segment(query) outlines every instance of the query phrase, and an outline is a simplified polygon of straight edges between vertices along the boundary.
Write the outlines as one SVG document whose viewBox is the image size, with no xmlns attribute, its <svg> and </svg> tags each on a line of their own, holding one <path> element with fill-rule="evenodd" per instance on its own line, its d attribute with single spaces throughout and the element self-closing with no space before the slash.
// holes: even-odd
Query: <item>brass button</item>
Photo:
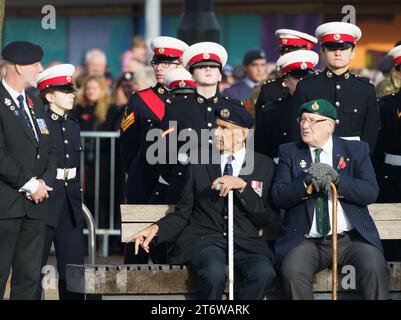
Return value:
<svg viewBox="0 0 401 320">
<path fill-rule="evenodd" d="M 208 126 L 209 128 L 212 127 L 212 123 L 208 123 Z"/>
<path fill-rule="evenodd" d="M 227 220 L 228 219 L 228 215 L 224 215 L 224 219 Z"/>
<path fill-rule="evenodd" d="M 212 144 L 213 142 L 213 140 L 211 139 L 209 139 L 209 143 Z"/>
<path fill-rule="evenodd" d="M 70 156 L 69 155 L 69 154 L 66 154 L 65 156 L 68 160 Z"/>
<path fill-rule="evenodd" d="M 181 176 L 182 174 L 182 172 L 178 172 L 178 175 Z"/>
<path fill-rule="evenodd" d="M 69 184 L 66 182 L 63 184 L 66 186 Z"/>
<path fill-rule="evenodd" d="M 336 106 L 340 106 L 340 102 L 338 101 L 336 101 L 335 104 Z"/>
<path fill-rule="evenodd" d="M 358 113 L 358 109 L 354 109 L 355 114 L 357 111 Z"/>
<path fill-rule="evenodd" d="M 336 89 L 339 89 L 337 90 L 341 89 L 341 86 L 340 85 L 336 85 Z"/>
<path fill-rule="evenodd" d="M 287 132 L 285 132 L 284 131 L 283 136 L 286 136 L 287 134 Z"/>
<path fill-rule="evenodd" d="M 65 144 L 68 144 L 68 140 L 66 138 L 64 141 Z"/>
<path fill-rule="evenodd" d="M 227 236 L 227 233 L 225 232 L 223 232 L 223 236 Z"/>
<path fill-rule="evenodd" d="M 212 110 L 211 106 L 210 108 L 209 106 L 207 109 L 208 112 L 211 112 Z"/>
<path fill-rule="evenodd" d="M 40 154 L 37 154 L 37 159 L 40 159 Z"/>
<path fill-rule="evenodd" d="M 66 131 L 65 127 L 62 127 L 62 131 L 65 132 Z"/>
</svg>

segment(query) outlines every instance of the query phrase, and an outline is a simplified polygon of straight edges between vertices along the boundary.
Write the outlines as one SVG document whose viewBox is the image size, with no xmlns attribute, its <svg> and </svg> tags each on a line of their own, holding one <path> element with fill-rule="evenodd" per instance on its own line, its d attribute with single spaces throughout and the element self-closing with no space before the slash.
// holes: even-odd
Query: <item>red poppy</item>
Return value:
<svg viewBox="0 0 401 320">
<path fill-rule="evenodd" d="M 341 169 L 344 169 L 347 165 L 347 163 L 345 162 L 343 157 L 340 158 L 340 159 L 337 167 Z"/>
<path fill-rule="evenodd" d="M 90 115 L 87 113 L 81 115 L 81 119 L 86 120 L 84 121 L 88 121 L 90 119 Z"/>
<path fill-rule="evenodd" d="M 34 105 L 33 101 L 28 97 L 27 99 L 28 103 L 28 106 L 32 108 Z"/>
</svg>

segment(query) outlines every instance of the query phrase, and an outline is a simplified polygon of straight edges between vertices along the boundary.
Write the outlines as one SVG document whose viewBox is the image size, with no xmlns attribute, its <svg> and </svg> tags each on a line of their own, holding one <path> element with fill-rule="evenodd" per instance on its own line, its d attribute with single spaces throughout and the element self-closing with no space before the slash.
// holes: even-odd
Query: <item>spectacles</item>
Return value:
<svg viewBox="0 0 401 320">
<path fill-rule="evenodd" d="M 302 124 L 306 122 L 307 122 L 312 126 L 316 125 L 315 124 L 329 120 L 330 119 L 313 119 L 305 117 L 299 117 L 297 118 L 297 122 L 298 124 Z"/>
<path fill-rule="evenodd" d="M 167 69 L 168 68 L 172 65 L 178 65 L 181 63 L 168 61 L 157 62 L 151 61 L 151 63 L 152 67 L 156 68 L 159 65 L 161 65 L 163 69 Z"/>
</svg>

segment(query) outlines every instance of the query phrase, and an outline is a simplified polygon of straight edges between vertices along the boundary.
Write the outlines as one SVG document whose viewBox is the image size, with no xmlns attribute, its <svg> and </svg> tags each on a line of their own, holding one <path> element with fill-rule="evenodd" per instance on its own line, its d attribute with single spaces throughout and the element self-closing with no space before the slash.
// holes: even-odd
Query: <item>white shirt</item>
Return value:
<svg viewBox="0 0 401 320">
<path fill-rule="evenodd" d="M 337 232 L 339 233 L 351 230 L 353 227 L 347 218 L 345 213 L 339 201 L 337 207 Z M 332 160 L 333 150 L 333 142 L 332 137 L 320 148 L 324 150 L 320 154 L 320 162 L 333 166 Z M 321 237 L 317 230 L 316 219 L 316 209 L 314 209 L 313 220 L 311 228 L 308 236 L 313 238 L 317 237 Z M 329 210 L 330 226 L 332 226 L 332 193 L 330 190 L 328 193 L 328 204 Z M 319 148 L 309 146 L 312 160 L 315 162 L 315 158 L 316 154 L 314 150 Z M 329 235 L 332 235 L 332 230 L 330 230 Z"/>
<path fill-rule="evenodd" d="M 229 152 L 223 152 L 221 155 L 221 170 L 222 176 L 224 172 L 224 168 L 227 162 L 228 157 L 232 155 L 233 157 L 234 155 L 234 159 L 231 163 L 233 170 L 233 176 L 238 177 L 244 161 L 245 159 L 246 150 L 245 146 L 233 154 L 227 153 Z"/>
<path fill-rule="evenodd" d="M 34 128 L 35 134 L 37 138 L 37 135 L 33 121 L 30 112 L 26 103 L 26 101 L 25 90 L 20 93 L 19 93 L 12 88 L 5 82 L 4 78 L 3 77 L 2 82 L 2 83 L 14 101 L 14 102 L 19 109 L 19 102 L 17 98 L 18 96 L 22 95 L 24 98 L 24 108 L 26 113 L 27 113 L 33 128 Z M 23 185 L 19 190 L 19 192 L 25 192 L 29 196 L 37 191 L 37 190 L 39 186 L 39 182 L 36 178 L 31 178 L 28 182 Z"/>
</svg>

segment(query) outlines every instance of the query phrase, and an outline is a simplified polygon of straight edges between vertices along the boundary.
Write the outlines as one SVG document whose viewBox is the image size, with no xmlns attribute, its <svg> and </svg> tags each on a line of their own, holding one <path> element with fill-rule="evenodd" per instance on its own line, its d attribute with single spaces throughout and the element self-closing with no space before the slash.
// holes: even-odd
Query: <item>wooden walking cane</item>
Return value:
<svg viewBox="0 0 401 320">
<path fill-rule="evenodd" d="M 337 288 L 338 284 L 337 273 L 337 202 L 338 198 L 336 186 L 332 183 L 330 183 L 330 187 L 332 194 L 332 300 L 337 300 Z M 314 185 L 310 184 L 307 189 L 307 194 L 311 195 L 313 191 L 313 186 Z"/>
</svg>

